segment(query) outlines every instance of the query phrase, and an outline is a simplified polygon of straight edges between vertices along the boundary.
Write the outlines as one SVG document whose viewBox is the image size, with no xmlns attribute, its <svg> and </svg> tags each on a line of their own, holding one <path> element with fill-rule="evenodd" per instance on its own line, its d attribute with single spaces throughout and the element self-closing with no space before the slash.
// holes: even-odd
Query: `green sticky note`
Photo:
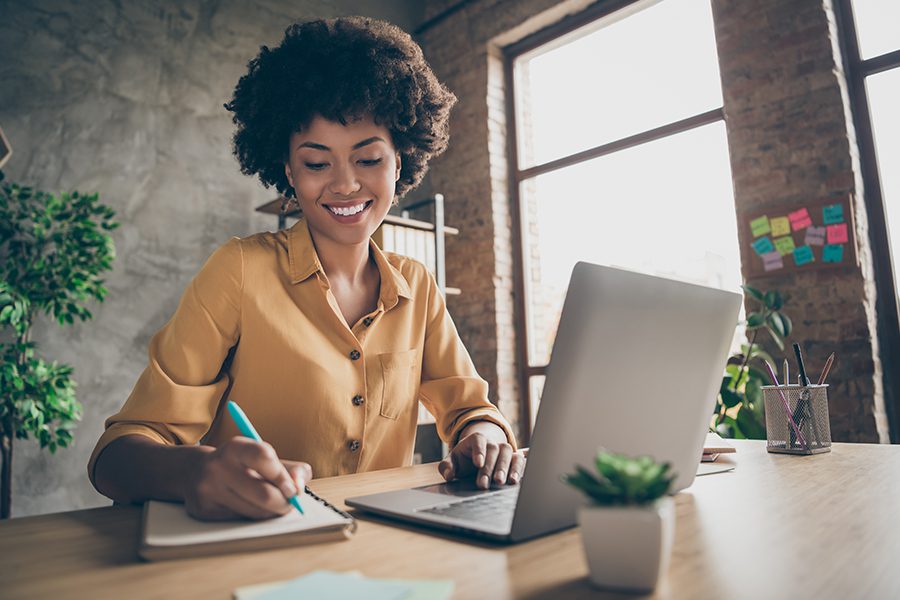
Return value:
<svg viewBox="0 0 900 600">
<path fill-rule="evenodd" d="M 750 225 L 753 237 L 758 237 L 766 234 L 771 231 L 768 217 L 765 215 L 751 221 Z"/>
<path fill-rule="evenodd" d="M 801 266 L 810 263 L 814 261 L 814 255 L 810 246 L 805 245 L 796 248 L 793 252 L 796 265 Z"/>
<path fill-rule="evenodd" d="M 783 256 L 789 254 L 795 250 L 795 244 L 792 236 L 791 235 L 774 239 L 774 243 L 775 249 Z"/>
<path fill-rule="evenodd" d="M 823 220 L 826 225 L 834 224 L 843 222 L 844 218 L 843 213 L 843 204 L 836 204 L 823 207 Z"/>
<path fill-rule="evenodd" d="M 843 256 L 843 244 L 830 244 L 823 247 L 823 262 L 830 263 L 837 263 L 842 262 Z"/>
<path fill-rule="evenodd" d="M 776 217 L 771 219 L 770 223 L 772 236 L 777 237 L 789 234 L 791 230 L 788 218 L 783 216 L 781 217 Z"/>
<path fill-rule="evenodd" d="M 757 254 L 762 255 L 773 251 L 775 248 L 768 236 L 757 239 L 752 245 Z"/>
</svg>

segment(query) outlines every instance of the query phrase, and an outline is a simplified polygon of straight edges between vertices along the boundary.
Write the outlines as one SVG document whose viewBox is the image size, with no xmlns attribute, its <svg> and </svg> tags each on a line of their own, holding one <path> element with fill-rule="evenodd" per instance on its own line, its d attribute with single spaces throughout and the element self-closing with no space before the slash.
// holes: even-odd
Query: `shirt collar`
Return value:
<svg viewBox="0 0 900 600">
<path fill-rule="evenodd" d="M 319 271 L 324 272 L 318 257 L 305 219 L 301 219 L 288 230 L 288 250 L 292 284 L 296 284 L 308 278 Z M 381 284 L 380 299 L 386 311 L 396 305 L 399 297 L 410 299 L 412 295 L 407 281 L 399 270 L 390 263 L 384 254 L 374 241 L 369 239 L 370 250 L 381 275 Z"/>
</svg>

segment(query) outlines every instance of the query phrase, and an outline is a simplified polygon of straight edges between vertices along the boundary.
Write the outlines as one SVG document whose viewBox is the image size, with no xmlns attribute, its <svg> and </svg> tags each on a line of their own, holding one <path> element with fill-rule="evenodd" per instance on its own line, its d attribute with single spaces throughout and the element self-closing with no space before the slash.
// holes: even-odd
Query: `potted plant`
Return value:
<svg viewBox="0 0 900 600">
<path fill-rule="evenodd" d="M 64 193 L 59 196 L 4 182 L 0 170 L 0 519 L 11 515 L 11 501 L 13 442 L 33 435 L 42 447 L 54 452 L 61 447 L 67 447 L 73 439 L 71 431 L 80 417 L 81 408 L 76 398 L 72 369 L 68 365 L 45 361 L 39 354 L 31 335 L 35 318 L 42 312 L 62 325 L 70 325 L 77 319 L 83 321 L 93 317 L 83 303 L 91 299 L 102 301 L 107 293 L 100 275 L 111 268 L 115 253 L 110 231 L 119 225 L 112 220 L 115 211 L 99 202 L 97 194 Z"/>
<path fill-rule="evenodd" d="M 655 588 L 661 576 L 667 571 L 674 537 L 674 500 L 667 495 L 675 476 L 669 473 L 670 465 L 657 463 L 652 457 L 633 458 L 606 452 L 600 449 L 595 460 L 597 475 L 576 464 L 576 473 L 563 476 L 563 480 L 584 493 L 591 503 L 579 509 L 578 519 L 591 582 L 602 587 L 639 592 L 650 592 Z"/>
<path fill-rule="evenodd" d="M 762 386 L 772 383 L 765 371 L 757 366 L 766 361 L 773 365 L 778 364 L 757 342 L 758 334 L 765 329 L 779 350 L 785 350 L 784 339 L 792 333 L 792 321 L 781 311 L 786 301 L 778 291 L 772 290 L 764 292 L 748 285 L 743 285 L 748 301 L 759 304 L 759 308 L 747 315 L 746 326 L 749 337 L 749 344 L 742 344 L 740 353 L 729 357 L 714 411 L 713 428 L 724 438 L 767 439 Z"/>
</svg>

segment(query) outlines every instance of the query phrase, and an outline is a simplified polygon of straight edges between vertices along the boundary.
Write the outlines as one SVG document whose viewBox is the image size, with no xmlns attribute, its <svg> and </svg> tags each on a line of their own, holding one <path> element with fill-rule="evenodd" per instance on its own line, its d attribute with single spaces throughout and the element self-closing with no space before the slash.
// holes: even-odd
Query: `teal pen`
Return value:
<svg viewBox="0 0 900 600">
<path fill-rule="evenodd" d="M 241 434 L 252 439 L 257 442 L 263 441 L 241 408 L 234 401 L 228 401 L 227 406 L 229 413 L 236 424 Z M 294 506 L 301 514 L 305 514 L 300 503 L 298 495 L 295 495 L 289 499 L 290 504 Z"/>
</svg>

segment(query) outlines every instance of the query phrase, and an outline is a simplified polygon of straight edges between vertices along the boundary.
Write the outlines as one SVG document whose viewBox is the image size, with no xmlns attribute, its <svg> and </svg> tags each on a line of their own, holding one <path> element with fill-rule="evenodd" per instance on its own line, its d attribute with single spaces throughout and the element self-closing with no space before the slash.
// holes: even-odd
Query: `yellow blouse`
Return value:
<svg viewBox="0 0 900 600">
<path fill-rule="evenodd" d="M 436 418 L 438 434 L 445 442 L 454 443 L 464 427 L 475 419 L 499 424 L 515 447 L 515 440 L 509 424 L 487 397 L 488 385 L 478 375 L 450 317 L 435 280 L 421 263 L 400 255 L 382 252 L 373 241 L 370 247 L 382 279 L 377 309 L 350 326 L 344 321 L 321 266 L 304 219 L 287 231 L 259 233 L 244 239 L 234 238 L 215 251 L 187 288 L 173 317 L 150 341 L 149 362 L 121 410 L 106 420 L 106 429 L 96 445 L 87 467 L 92 481 L 96 457 L 114 439 L 135 433 L 165 444 L 219 444 L 239 434 L 223 405 L 228 398 L 239 403 L 263 439 L 272 444 L 281 458 L 309 462 L 316 477 L 353 473 L 411 464 L 420 399 Z"/>
</svg>

